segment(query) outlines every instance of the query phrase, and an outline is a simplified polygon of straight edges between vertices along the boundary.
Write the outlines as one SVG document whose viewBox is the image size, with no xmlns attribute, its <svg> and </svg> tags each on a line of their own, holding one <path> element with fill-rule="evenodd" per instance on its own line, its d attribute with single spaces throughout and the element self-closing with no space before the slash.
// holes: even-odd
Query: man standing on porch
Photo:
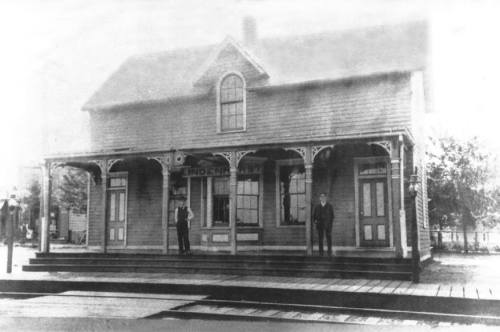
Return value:
<svg viewBox="0 0 500 332">
<path fill-rule="evenodd" d="M 189 206 L 185 206 L 186 198 L 182 197 L 180 204 L 175 210 L 175 219 L 177 230 L 179 250 L 179 254 L 191 254 L 190 250 L 189 235 L 189 231 L 188 222 L 195 216 Z"/>
<path fill-rule="evenodd" d="M 320 193 L 320 203 L 315 208 L 313 214 L 313 221 L 316 226 L 318 231 L 319 245 L 319 252 L 320 256 L 323 256 L 323 236 L 326 236 L 328 255 L 331 256 L 332 254 L 332 242 L 331 238 L 332 226 L 334 218 L 334 214 L 332 205 L 327 202 L 327 197 L 326 193 Z"/>
</svg>

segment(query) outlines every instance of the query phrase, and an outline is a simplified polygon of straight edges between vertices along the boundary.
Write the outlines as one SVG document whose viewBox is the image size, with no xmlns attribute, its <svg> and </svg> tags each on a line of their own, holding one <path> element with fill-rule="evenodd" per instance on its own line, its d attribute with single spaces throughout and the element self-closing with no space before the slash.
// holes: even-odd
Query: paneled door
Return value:
<svg viewBox="0 0 500 332">
<path fill-rule="evenodd" d="M 385 178 L 374 178 L 372 179 L 359 179 L 359 210 L 360 232 L 360 245 L 368 247 L 382 247 L 389 246 L 388 208 L 387 181 Z"/>
<path fill-rule="evenodd" d="M 107 245 L 112 246 L 125 246 L 126 226 L 126 189 L 113 189 L 108 191 L 107 214 Z"/>
</svg>

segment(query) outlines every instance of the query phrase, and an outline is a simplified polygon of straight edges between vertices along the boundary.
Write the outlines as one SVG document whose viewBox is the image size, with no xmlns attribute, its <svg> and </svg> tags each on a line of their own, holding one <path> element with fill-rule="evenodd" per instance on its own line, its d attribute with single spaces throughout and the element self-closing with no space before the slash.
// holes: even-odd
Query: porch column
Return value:
<svg viewBox="0 0 500 332">
<path fill-rule="evenodd" d="M 312 240 L 311 236 L 312 226 L 311 215 L 312 193 L 312 171 L 313 165 L 312 154 L 312 150 L 311 146 L 307 146 L 305 150 L 304 162 L 305 172 L 305 211 L 306 217 L 305 222 L 306 232 L 305 230 L 306 242 L 306 251 L 307 255 L 312 255 Z"/>
<path fill-rule="evenodd" d="M 210 228 L 212 227 L 213 209 L 213 187 L 212 185 L 213 181 L 213 177 L 209 176 L 211 177 L 207 177 L 207 194 L 206 192 L 207 198 L 207 214 L 206 218 L 207 222 L 207 227 Z"/>
<path fill-rule="evenodd" d="M 163 253 L 168 255 L 169 241 L 169 200 L 169 191 L 170 175 L 170 171 L 168 167 L 163 167 L 162 172 L 163 177 L 162 202 L 162 214 L 163 236 Z"/>
<path fill-rule="evenodd" d="M 102 237 L 102 252 L 105 253 L 107 252 L 107 229 L 106 216 L 107 206 L 106 208 L 107 202 L 107 182 L 108 172 L 107 161 L 105 160 L 100 163 L 101 173 L 102 200 L 102 205 L 101 209 L 102 219 L 103 230 Z"/>
<path fill-rule="evenodd" d="M 41 241 L 40 252 L 46 253 L 50 252 L 50 205 L 51 183 L 51 175 L 50 164 L 47 162 L 42 165 L 42 202 L 41 202 L 43 214 L 40 212 L 41 219 L 41 231 L 40 237 Z"/>
<path fill-rule="evenodd" d="M 406 214 L 404 200 L 405 191 L 404 190 L 404 143 L 403 138 L 401 135 L 398 140 L 392 141 L 391 156 L 391 168 L 392 196 L 394 231 L 394 244 L 397 258 L 403 258 L 407 256 L 407 245 L 406 222 Z"/>
<path fill-rule="evenodd" d="M 229 160 L 230 164 L 230 180 L 229 184 L 230 186 L 229 204 L 230 208 L 229 209 L 230 218 L 231 240 L 232 238 L 231 245 L 231 254 L 235 255 L 237 251 L 237 245 L 236 216 L 236 212 L 237 190 L 237 166 L 236 153 L 231 151 L 231 156 Z"/>
</svg>

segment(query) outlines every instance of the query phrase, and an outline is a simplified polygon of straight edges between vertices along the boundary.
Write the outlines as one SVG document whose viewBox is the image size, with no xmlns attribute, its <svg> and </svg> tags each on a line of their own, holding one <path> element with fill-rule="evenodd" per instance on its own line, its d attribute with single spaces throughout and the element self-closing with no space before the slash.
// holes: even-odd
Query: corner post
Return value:
<svg viewBox="0 0 500 332">
<path fill-rule="evenodd" d="M 418 170 L 419 169 L 415 168 L 414 172 L 411 176 L 409 190 L 409 194 L 411 201 L 411 233 L 412 255 L 412 281 L 415 283 L 419 283 L 420 279 L 420 272 L 421 268 L 420 263 L 419 238 L 419 234 L 418 227 L 416 199 L 418 194 L 418 190 L 422 190 L 418 186 Z"/>
<path fill-rule="evenodd" d="M 101 176 L 102 198 L 102 210 L 101 208 L 103 229 L 102 238 L 102 252 L 105 253 L 107 252 L 107 225 L 106 221 L 107 203 L 107 185 L 108 173 L 107 160 L 105 160 L 100 164 L 101 172 Z"/>
<path fill-rule="evenodd" d="M 306 229 L 305 233 L 306 239 L 306 254 L 311 256 L 313 251 L 312 244 L 312 223 L 311 216 L 312 194 L 312 171 L 313 167 L 312 148 L 308 145 L 305 149 L 304 161 L 305 173 L 305 218 L 306 216 L 305 225 Z"/>
<path fill-rule="evenodd" d="M 51 163 L 47 162 L 42 165 L 42 190 L 43 194 L 42 205 L 43 216 L 41 222 L 41 243 L 40 252 L 45 253 L 50 253 L 50 206 L 51 184 L 51 169 L 50 164 Z"/>
<path fill-rule="evenodd" d="M 169 241 L 169 203 L 170 197 L 169 199 L 170 176 L 170 169 L 166 165 L 162 165 L 163 184 L 162 191 L 162 215 L 163 237 L 163 253 L 168 255 Z"/>
<path fill-rule="evenodd" d="M 229 197 L 229 205 L 231 240 L 231 254 L 235 255 L 237 252 L 237 239 L 236 220 L 236 216 L 237 186 L 237 169 L 238 165 L 235 151 L 232 151 L 229 160 L 230 166 Z"/>
<path fill-rule="evenodd" d="M 403 137 L 400 135 L 397 140 L 391 140 L 391 168 L 392 196 L 394 237 L 393 242 L 394 240 L 395 251 L 396 257 L 403 258 L 407 256 L 407 241 L 406 220 L 405 201 L 404 197 L 405 193 L 404 188 L 404 144 Z"/>
</svg>

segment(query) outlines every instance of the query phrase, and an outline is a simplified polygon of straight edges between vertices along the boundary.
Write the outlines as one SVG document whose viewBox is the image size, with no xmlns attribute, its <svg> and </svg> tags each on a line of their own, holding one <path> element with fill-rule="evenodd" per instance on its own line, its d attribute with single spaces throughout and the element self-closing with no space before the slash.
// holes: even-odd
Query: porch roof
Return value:
<svg viewBox="0 0 500 332">
<path fill-rule="evenodd" d="M 203 152 L 215 152 L 235 150 L 269 149 L 272 148 L 302 146 L 311 144 L 313 145 L 344 144 L 350 142 L 367 142 L 371 140 L 394 138 L 402 135 L 407 145 L 415 145 L 415 140 L 408 129 L 403 130 L 396 130 L 387 132 L 365 133 L 357 135 L 353 135 L 331 138 L 320 141 L 301 141 L 281 143 L 248 145 L 242 146 L 208 146 L 202 149 L 195 149 L 183 147 L 178 147 L 174 149 L 154 149 L 150 150 L 142 149 L 141 150 L 132 148 L 128 149 L 91 151 L 79 151 L 48 155 L 44 156 L 44 160 L 55 162 L 66 162 L 70 161 L 79 162 L 88 162 L 94 159 L 100 159 L 104 157 L 109 158 L 117 158 L 129 156 L 146 157 L 152 157 L 169 152 L 182 151 L 190 153 Z"/>
</svg>

